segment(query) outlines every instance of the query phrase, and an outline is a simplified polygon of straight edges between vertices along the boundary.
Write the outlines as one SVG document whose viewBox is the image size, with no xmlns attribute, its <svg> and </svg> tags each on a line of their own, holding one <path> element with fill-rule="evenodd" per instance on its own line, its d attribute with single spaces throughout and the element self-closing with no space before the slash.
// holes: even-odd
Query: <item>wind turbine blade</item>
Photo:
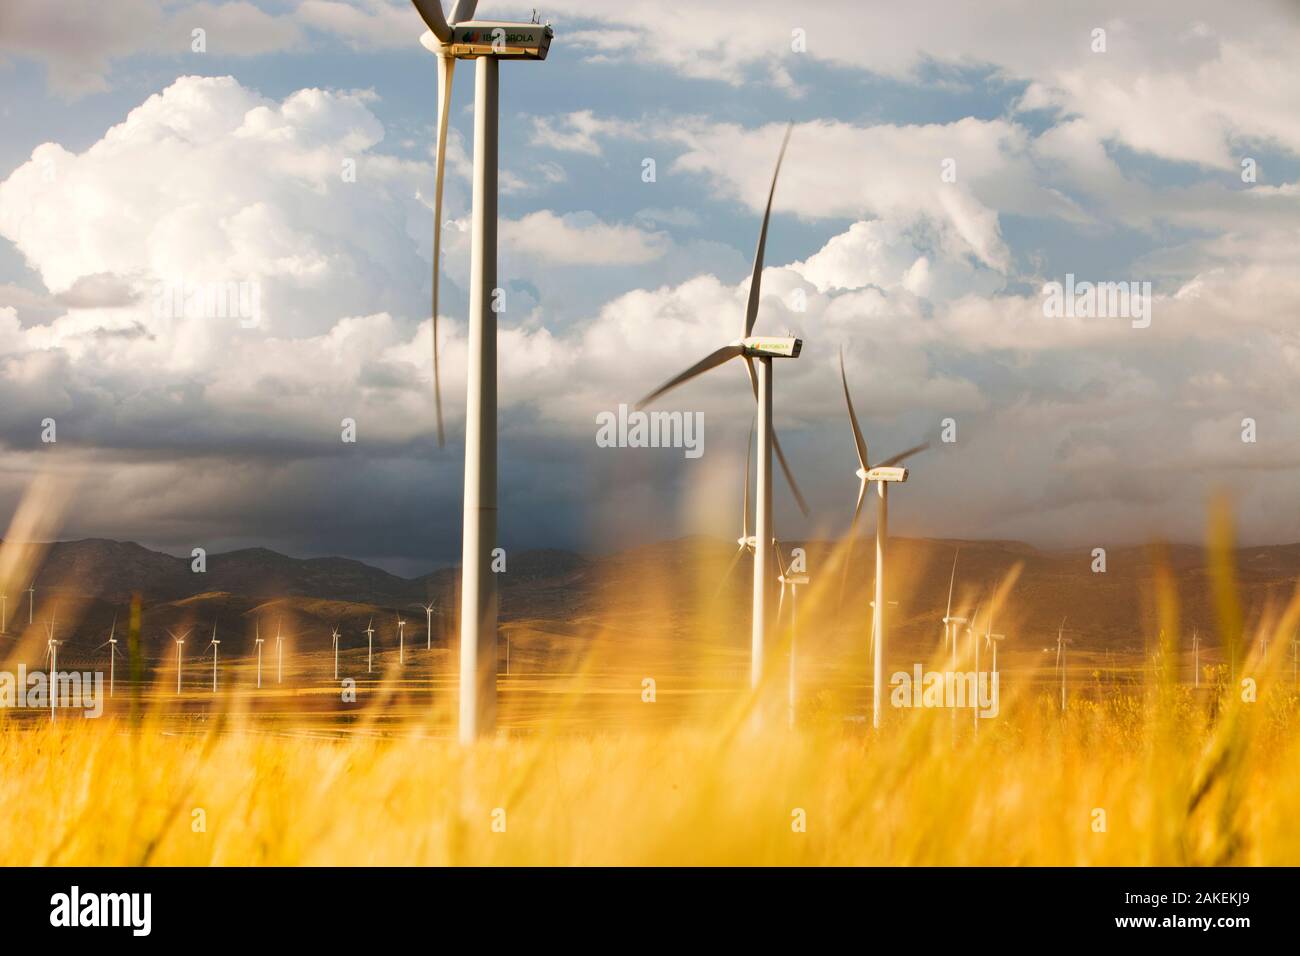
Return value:
<svg viewBox="0 0 1300 956">
<path fill-rule="evenodd" d="M 792 122 L 787 127 L 781 145 L 772 179 L 755 255 L 752 276 L 745 316 L 743 337 L 751 336 L 756 320 L 760 298 L 764 254 L 772 204 L 778 177 L 793 126 Z"/>
<path fill-rule="evenodd" d="M 743 544 L 735 553 L 732 560 L 725 571 L 713 596 L 715 601 L 720 595 L 725 585 L 735 568 L 741 557 L 746 550 Z"/>
<path fill-rule="evenodd" d="M 842 610 L 849 568 L 853 556 L 856 538 L 856 530 L 868 485 L 865 477 L 860 484 L 860 488 L 849 531 L 848 549 L 846 554 L 841 577 L 841 584 L 837 609 Z"/>
<path fill-rule="evenodd" d="M 929 442 L 926 442 L 908 449 L 885 460 L 879 463 L 877 467 L 886 467 L 898 464 L 902 461 L 911 456 L 926 450 L 930 447 Z"/>
<path fill-rule="evenodd" d="M 448 22 L 453 25 L 473 19 L 475 12 L 478 0 L 457 0 L 453 6 L 451 15 Z"/>
<path fill-rule="evenodd" d="M 960 549 L 958 548 L 954 555 L 954 559 L 950 579 L 950 586 L 945 617 L 951 617 L 951 605 L 955 580 L 955 572 Z"/>
<path fill-rule="evenodd" d="M 774 429 L 772 435 L 772 446 L 791 489 L 802 513 L 807 518 L 810 514 L 809 507 L 795 479 L 784 454 Z"/>
<path fill-rule="evenodd" d="M 781 619 L 784 597 L 786 588 L 784 583 L 782 583 L 779 596 L 776 620 L 777 624 L 779 625 Z"/>
<path fill-rule="evenodd" d="M 438 113 L 435 155 L 434 213 L 432 276 L 431 338 L 432 344 L 433 374 L 437 435 L 439 447 L 445 446 L 445 433 L 441 397 L 439 349 L 439 303 L 441 240 L 443 221 L 442 212 L 451 94 L 456 59 L 438 52 L 437 56 L 438 72 Z M 429 0 L 435 7 L 438 0 Z"/>
<path fill-rule="evenodd" d="M 451 40 L 452 32 L 441 6 L 440 0 L 413 0 L 413 4 L 421 18 L 429 29 L 440 42 L 446 43 Z"/>
<path fill-rule="evenodd" d="M 668 381 L 639 401 L 635 406 L 638 411 L 660 396 L 683 383 L 742 354 L 744 349 L 738 345 L 728 345 L 715 351 L 683 372 Z"/>
<path fill-rule="evenodd" d="M 843 389 L 860 467 L 864 471 L 869 469 L 867 444 L 860 428 L 851 399 L 847 383 L 843 360 L 842 347 L 840 353 L 840 366 Z M 859 508 L 861 503 L 861 494 L 859 500 Z"/>
<path fill-rule="evenodd" d="M 781 549 L 781 542 L 774 538 L 773 541 L 773 553 L 777 566 L 779 576 L 784 577 L 787 572 L 787 567 L 782 560 Z"/>
</svg>

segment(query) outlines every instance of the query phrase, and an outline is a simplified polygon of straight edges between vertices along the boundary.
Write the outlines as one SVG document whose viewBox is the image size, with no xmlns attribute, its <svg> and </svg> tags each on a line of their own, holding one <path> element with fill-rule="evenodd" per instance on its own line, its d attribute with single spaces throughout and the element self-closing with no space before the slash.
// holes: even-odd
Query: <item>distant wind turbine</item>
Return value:
<svg viewBox="0 0 1300 956">
<path fill-rule="evenodd" d="M 0 593 L 0 634 L 6 633 L 6 624 L 7 616 L 6 612 L 7 602 L 7 595 Z"/>
<path fill-rule="evenodd" d="M 29 594 L 29 625 L 33 624 L 34 602 L 35 585 L 34 587 L 34 580 L 27 590 Z"/>
<path fill-rule="evenodd" d="M 277 619 L 276 647 L 277 655 L 277 684 L 282 683 L 282 652 L 283 640 L 281 630 L 281 620 Z"/>
<path fill-rule="evenodd" d="M 369 622 L 366 631 L 368 638 L 368 673 L 373 671 L 372 663 L 373 651 L 373 616 Z"/>
<path fill-rule="evenodd" d="M 217 690 L 218 682 L 218 667 L 219 649 L 220 641 L 216 638 L 217 628 L 215 621 L 213 631 L 209 646 L 214 654 L 213 663 L 213 677 L 212 690 L 214 694 Z"/>
<path fill-rule="evenodd" d="M 1066 672 L 1067 656 L 1066 647 L 1073 642 L 1063 637 L 1064 624 L 1068 620 L 1064 617 L 1058 629 L 1057 654 L 1057 666 L 1060 672 L 1061 684 L 1061 709 L 1063 713 L 1066 708 Z"/>
<path fill-rule="evenodd" d="M 338 681 L 338 661 L 340 633 L 336 625 L 332 631 L 332 642 L 334 653 L 334 679 Z"/>
<path fill-rule="evenodd" d="M 55 720 L 55 709 L 57 705 L 57 648 L 62 642 L 55 639 L 55 620 L 53 616 L 47 623 L 47 651 L 46 656 L 49 661 L 49 677 L 48 681 L 50 698 L 51 720 Z"/>
<path fill-rule="evenodd" d="M 777 621 L 779 626 L 786 587 L 789 586 L 791 594 L 790 635 L 788 680 L 788 721 L 791 728 L 795 727 L 797 702 L 797 590 L 799 586 L 808 584 L 811 578 L 806 574 L 792 573 L 788 567 L 781 567 L 778 580 L 781 586 L 777 612 Z M 780 559 L 780 547 L 778 543 L 774 550 L 779 563 Z"/>
<path fill-rule="evenodd" d="M 255 622 L 255 645 L 257 653 L 257 688 L 260 689 L 262 684 L 262 653 L 265 640 L 260 637 L 260 622 Z"/>
<path fill-rule="evenodd" d="M 172 637 L 176 644 L 177 648 L 177 687 L 176 692 L 178 696 L 181 692 L 182 682 L 183 658 L 183 645 L 190 629 L 188 629 L 179 637 L 168 628 L 168 634 Z"/>
<path fill-rule="evenodd" d="M 401 618 L 399 613 L 397 618 L 397 622 L 399 633 L 399 664 L 404 664 L 404 627 L 406 622 Z"/>
<path fill-rule="evenodd" d="M 950 585 L 946 612 L 943 618 L 945 642 L 950 648 L 953 673 L 957 671 L 957 648 L 958 624 L 967 624 L 967 618 L 952 615 L 952 603 L 955 581 L 955 575 L 960 549 L 958 548 L 954 554 L 954 559 L 950 579 Z"/>
<path fill-rule="evenodd" d="M 1192 643 L 1194 658 L 1194 687 L 1199 689 L 1199 681 L 1200 671 L 1199 660 L 1200 642 L 1198 629 L 1194 628 Z"/>
<path fill-rule="evenodd" d="M 427 605 L 417 604 L 415 606 L 423 608 L 426 613 L 426 650 L 431 650 L 431 631 L 433 611 L 437 605 L 434 601 Z"/>
<path fill-rule="evenodd" d="M 899 466 L 903 460 L 928 448 L 928 442 L 915 446 L 874 465 L 870 464 L 867 444 L 859 425 L 848 388 L 841 349 L 840 356 L 841 379 L 859 466 L 856 473 L 861 482 L 850 533 L 854 533 L 869 482 L 876 481 L 878 489 L 878 510 L 876 531 L 875 592 L 872 610 L 873 656 L 873 727 L 878 729 L 880 725 L 883 676 L 883 650 L 886 638 L 885 601 L 885 563 L 888 528 L 888 485 L 893 482 L 906 482 L 909 469 Z"/>
<path fill-rule="evenodd" d="M 110 647 L 110 697 L 114 696 L 115 674 L 115 658 L 119 652 L 116 646 L 118 642 L 115 635 L 116 614 L 114 617 L 109 639 L 95 649 L 99 650 L 106 646 Z"/>
<path fill-rule="evenodd" d="M 715 597 L 720 593 L 743 554 L 755 552 L 755 537 L 749 534 L 748 517 L 750 505 L 751 465 L 752 460 L 755 431 L 755 422 L 752 420 L 747 444 L 742 501 L 742 535 L 736 539 L 738 547 L 719 584 Z"/>
</svg>

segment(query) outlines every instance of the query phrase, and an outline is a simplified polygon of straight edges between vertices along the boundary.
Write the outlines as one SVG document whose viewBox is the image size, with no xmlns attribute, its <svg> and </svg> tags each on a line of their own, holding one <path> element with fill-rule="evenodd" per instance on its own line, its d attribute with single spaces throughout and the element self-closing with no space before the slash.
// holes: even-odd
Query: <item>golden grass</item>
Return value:
<svg viewBox="0 0 1300 956">
<path fill-rule="evenodd" d="M 501 737 L 470 748 L 413 733 L 386 739 L 357 735 L 334 739 L 274 736 L 220 717 L 205 733 L 166 734 L 155 720 L 136 727 L 111 719 L 4 728 L 0 743 L 0 862 L 6 865 L 739 864 L 1027 865 L 1292 864 L 1300 860 L 1300 833 L 1292 824 L 1300 796 L 1296 699 L 1279 686 L 1252 705 L 1227 696 L 1197 703 L 1186 690 L 1076 702 L 1063 718 L 1048 695 L 1016 701 L 974 736 L 938 710 L 896 716 L 880 735 L 821 721 L 793 733 L 774 726 L 760 731 L 743 711 L 708 726 L 635 733 Z M 1097 809 L 1105 811 L 1105 832 L 1096 831 Z"/>
</svg>

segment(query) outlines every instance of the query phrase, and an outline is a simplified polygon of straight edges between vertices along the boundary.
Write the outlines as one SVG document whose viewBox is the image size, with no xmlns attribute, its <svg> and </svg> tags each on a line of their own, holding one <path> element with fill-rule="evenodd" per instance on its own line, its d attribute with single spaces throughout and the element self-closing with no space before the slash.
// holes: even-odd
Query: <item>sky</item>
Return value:
<svg viewBox="0 0 1300 956">
<path fill-rule="evenodd" d="M 741 364 L 727 364 L 663 397 L 655 409 L 704 414 L 703 449 L 600 447 L 597 421 L 740 334 L 762 208 L 785 125 L 794 124 L 773 207 L 756 332 L 801 336 L 802 355 L 775 361 L 775 425 L 811 508 L 806 518 L 777 478 L 776 534 L 787 539 L 844 532 L 856 501 L 858 467 L 839 380 L 840 352 L 873 459 L 930 439 L 890 503 L 893 534 L 1019 540 L 1050 548 L 1202 540 L 1208 496 L 1229 488 L 1245 544 L 1300 541 L 1300 60 L 1300 5 L 1288 1 L 996 4 L 716 1 L 673 7 L 646 0 L 559 0 L 538 9 L 556 32 L 547 60 L 501 65 L 499 399 L 501 545 L 605 552 L 686 534 L 738 536 L 752 400 Z M 115 537 L 178 553 L 259 545 L 303 556 L 344 554 L 411 575 L 459 560 L 474 67 L 462 61 L 453 87 L 439 333 L 447 447 L 434 441 L 430 305 L 435 60 L 418 42 L 424 27 L 410 2 L 116 0 L 109 18 L 98 0 L 6 0 L 0 14 L 0 516 L 10 512 L 35 476 L 54 471 L 77 482 L 61 537 Z M 1137 312 L 1112 299 L 1091 315 L 1052 309 L 1052 283 L 1135 283 Z M 532 8 L 483 0 L 480 17 L 527 21 Z M 185 290 L 233 292 L 186 310 Z"/>
</svg>

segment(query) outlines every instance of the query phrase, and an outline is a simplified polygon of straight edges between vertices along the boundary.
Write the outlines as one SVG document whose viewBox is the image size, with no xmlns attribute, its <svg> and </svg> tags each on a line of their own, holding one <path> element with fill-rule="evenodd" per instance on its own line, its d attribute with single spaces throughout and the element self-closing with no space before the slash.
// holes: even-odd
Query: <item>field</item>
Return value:
<svg viewBox="0 0 1300 956">
<path fill-rule="evenodd" d="M 865 623 L 851 592 L 846 616 L 833 554 L 819 585 L 800 597 L 795 680 L 790 681 L 790 609 L 774 635 L 767 681 L 755 692 L 748 688 L 747 616 L 728 612 L 725 599 L 695 595 L 668 625 L 666 596 L 643 588 L 609 622 L 517 620 L 504 629 L 512 657 L 502 660 L 498 733 L 468 748 L 455 743 L 454 649 L 414 637 L 400 652 L 382 647 L 369 670 L 365 644 L 341 650 L 337 683 L 332 651 L 302 639 L 287 649 L 282 679 L 268 643 L 258 690 L 255 656 L 222 655 L 216 691 L 198 638 L 177 694 L 174 662 L 165 655 L 139 656 L 140 614 L 125 622 L 115 694 L 100 719 L 30 708 L 0 709 L 0 865 L 489 865 L 726 864 L 759 865 L 1275 865 L 1300 863 L 1294 808 L 1300 804 L 1300 712 L 1295 657 L 1300 601 L 1240 603 L 1227 512 L 1215 516 L 1207 554 L 1205 599 L 1213 607 L 1215 640 L 1195 652 L 1180 617 L 1180 581 L 1155 550 L 1149 621 L 1134 623 L 1128 650 L 1103 643 L 1067 646 L 1064 669 L 1041 639 L 1017 638 L 1016 568 L 986 593 L 983 607 L 1010 632 L 999 659 L 998 714 L 978 721 L 969 709 L 884 707 L 881 729 L 871 729 Z M 931 637 L 891 643 L 884 673 L 949 667 L 953 653 Z M 13 642 L 6 667 L 39 668 L 40 621 Z M 962 639 L 953 671 L 970 672 L 983 641 Z M 14 547 L 0 556 L 13 581 Z"/>
<path fill-rule="evenodd" d="M 1040 684 L 1006 696 L 1002 714 L 974 731 L 968 712 L 917 711 L 893 714 L 879 734 L 826 708 L 787 730 L 783 706 L 756 708 L 744 693 L 705 695 L 739 700 L 661 724 L 653 708 L 608 675 L 537 678 L 529 692 L 503 680 L 503 710 L 535 694 L 554 698 L 553 720 L 507 716 L 508 732 L 468 749 L 454 743 L 441 716 L 408 716 L 395 726 L 388 700 L 346 726 L 319 714 L 312 722 L 275 708 L 258 716 L 237 713 L 232 699 L 208 713 L 10 721 L 0 737 L 0 864 L 182 865 L 499 864 L 1070 864 L 1285 864 L 1300 858 L 1292 814 L 1300 798 L 1297 701 L 1287 666 L 1259 661 L 1260 699 L 1246 704 L 1224 683 L 1197 693 L 1173 682 L 1112 692 L 1083 680 L 1063 715 L 1054 692 Z M 630 697 L 636 704 L 604 711 L 611 730 L 565 722 L 563 714 L 595 696 Z"/>
</svg>

